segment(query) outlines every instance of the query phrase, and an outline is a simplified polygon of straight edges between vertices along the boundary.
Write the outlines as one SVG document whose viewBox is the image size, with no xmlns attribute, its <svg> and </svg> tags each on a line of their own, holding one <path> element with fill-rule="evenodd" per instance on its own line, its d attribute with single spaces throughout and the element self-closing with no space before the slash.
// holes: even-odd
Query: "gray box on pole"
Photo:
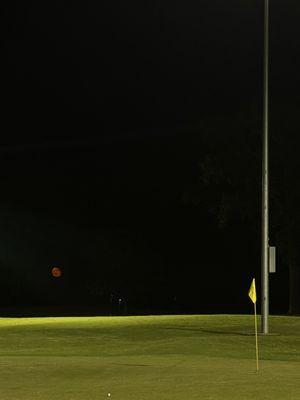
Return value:
<svg viewBox="0 0 300 400">
<path fill-rule="evenodd" d="M 275 273 L 276 271 L 276 247 L 272 246 L 269 246 L 269 273 Z"/>
</svg>

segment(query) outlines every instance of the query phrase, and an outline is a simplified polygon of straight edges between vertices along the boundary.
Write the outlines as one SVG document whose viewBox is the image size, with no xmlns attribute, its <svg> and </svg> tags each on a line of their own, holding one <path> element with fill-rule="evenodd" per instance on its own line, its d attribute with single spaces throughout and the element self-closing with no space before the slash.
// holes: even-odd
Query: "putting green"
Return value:
<svg viewBox="0 0 300 400">
<path fill-rule="evenodd" d="M 83 318 L 42 318 L 0 319 L 0 400 L 99 400 L 103 399 L 120 400 L 209 400 L 254 400 L 300 400 L 300 318 L 286 317 L 270 317 L 270 330 L 277 335 L 259 336 L 260 356 L 260 371 L 256 373 L 255 352 L 255 339 L 253 335 L 253 317 L 232 315 L 198 316 L 95 317 Z"/>
</svg>

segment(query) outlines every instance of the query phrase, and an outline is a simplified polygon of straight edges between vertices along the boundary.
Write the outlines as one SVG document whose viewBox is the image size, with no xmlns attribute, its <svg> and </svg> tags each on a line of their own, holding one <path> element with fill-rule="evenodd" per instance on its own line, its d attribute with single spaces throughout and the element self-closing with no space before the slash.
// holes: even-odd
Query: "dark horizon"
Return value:
<svg viewBox="0 0 300 400">
<path fill-rule="evenodd" d="M 263 1 L 230 1 L 170 2 L 165 0 L 156 3 L 88 2 L 69 5 L 56 1 L 50 6 L 33 1 L 28 5 L 20 2 L 3 6 L 4 56 L 2 127 L 0 154 L 2 197 L 0 204 L 2 248 L 0 267 L 3 276 L 0 298 L 0 307 L 21 306 L 83 305 L 108 309 L 112 295 L 126 298 L 130 309 L 212 312 L 251 312 L 247 291 L 253 276 L 260 280 L 261 159 L 263 56 Z M 272 0 L 270 8 L 270 169 L 271 210 L 270 240 L 277 248 L 277 273 L 270 277 L 271 313 L 288 313 L 292 280 L 294 289 L 299 287 L 298 246 L 299 194 L 298 128 L 300 124 L 298 109 L 299 99 L 299 41 L 298 22 L 300 10 L 295 1 L 281 2 Z M 52 279 L 50 272 L 55 265 L 62 267 L 62 278 Z M 296 296 L 294 313 L 300 313 L 300 296 Z"/>
</svg>

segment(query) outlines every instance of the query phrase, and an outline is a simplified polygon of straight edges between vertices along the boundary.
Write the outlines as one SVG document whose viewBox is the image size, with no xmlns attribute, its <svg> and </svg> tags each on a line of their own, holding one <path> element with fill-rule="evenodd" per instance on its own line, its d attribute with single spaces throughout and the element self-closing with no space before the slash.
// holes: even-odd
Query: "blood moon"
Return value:
<svg viewBox="0 0 300 400">
<path fill-rule="evenodd" d="M 51 270 L 51 275 L 56 278 L 57 278 L 61 277 L 62 273 L 61 269 L 58 267 L 53 267 Z"/>
</svg>

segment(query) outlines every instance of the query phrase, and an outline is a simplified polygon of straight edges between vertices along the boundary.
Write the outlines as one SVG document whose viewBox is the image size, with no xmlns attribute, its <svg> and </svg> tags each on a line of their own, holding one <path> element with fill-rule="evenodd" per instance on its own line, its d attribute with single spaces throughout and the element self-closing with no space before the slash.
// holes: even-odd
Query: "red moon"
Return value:
<svg viewBox="0 0 300 400">
<path fill-rule="evenodd" d="M 60 277 L 62 274 L 62 272 L 60 268 L 58 267 L 53 267 L 51 271 L 52 276 L 56 278 Z"/>
</svg>

